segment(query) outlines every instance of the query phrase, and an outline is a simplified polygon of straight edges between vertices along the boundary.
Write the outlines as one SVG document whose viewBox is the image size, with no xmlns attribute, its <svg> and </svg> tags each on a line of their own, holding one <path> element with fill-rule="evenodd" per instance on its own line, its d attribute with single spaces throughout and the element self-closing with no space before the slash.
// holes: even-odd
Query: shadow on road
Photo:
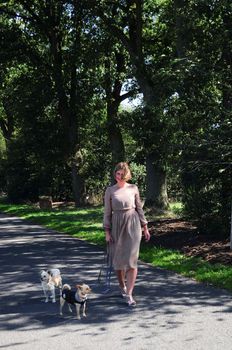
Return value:
<svg viewBox="0 0 232 350">
<path fill-rule="evenodd" d="M 50 231 L 33 224 L 28 223 L 17 218 L 0 215 L 0 281 L 1 285 L 0 298 L 0 306 L 1 310 L 0 323 L 0 330 L 15 330 L 26 331 L 72 324 L 76 326 L 68 331 L 73 332 L 83 328 L 88 324 L 94 324 L 98 326 L 98 332 L 105 332 L 107 323 L 115 322 L 121 324 L 125 327 L 130 327 L 132 322 L 136 323 L 140 330 L 139 336 L 146 337 L 146 329 L 159 323 L 159 328 L 167 329 L 176 328 L 184 323 L 191 310 L 200 315 L 204 313 L 214 315 L 219 323 L 223 320 L 226 314 L 232 312 L 231 295 L 223 290 L 212 288 L 161 269 L 156 269 L 145 264 L 140 264 L 138 279 L 135 291 L 137 303 L 137 308 L 128 308 L 118 292 L 115 277 L 112 278 L 112 291 L 105 295 L 101 293 L 104 286 L 98 284 L 97 277 L 103 258 L 103 252 L 99 247 L 65 235 Z M 71 315 L 66 307 L 63 317 L 59 316 L 59 302 L 45 304 L 39 278 L 40 270 L 55 266 L 61 270 L 63 278 L 63 283 L 68 283 L 74 286 L 76 283 L 85 282 L 92 286 L 93 292 L 87 304 L 87 318 L 80 321 L 75 320 L 75 310 Z"/>
</svg>

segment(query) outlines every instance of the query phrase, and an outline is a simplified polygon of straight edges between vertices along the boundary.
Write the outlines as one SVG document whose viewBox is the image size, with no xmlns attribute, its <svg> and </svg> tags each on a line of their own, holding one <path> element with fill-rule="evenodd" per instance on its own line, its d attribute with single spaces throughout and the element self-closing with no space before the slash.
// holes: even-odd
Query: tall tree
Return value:
<svg viewBox="0 0 232 350">
<path fill-rule="evenodd" d="M 176 31 L 178 35 L 178 43 L 180 62 L 180 74 L 181 80 L 178 86 L 178 93 L 173 104 L 173 111 L 169 114 L 175 113 L 177 122 L 179 119 L 179 137 L 180 141 L 179 150 L 181 162 L 181 170 L 184 187 L 184 201 L 188 213 L 197 219 L 205 231 L 223 234 L 228 228 L 230 213 L 231 191 L 231 142 L 232 129 L 230 120 L 231 116 L 231 33 L 232 29 L 229 21 L 231 10 L 231 5 L 228 1 L 216 2 L 209 1 L 201 2 L 187 2 L 179 0 L 175 2 L 175 10 L 169 12 L 177 15 L 181 22 Z"/>
<path fill-rule="evenodd" d="M 45 63 L 49 68 L 54 81 L 54 89 L 57 101 L 57 108 L 62 121 L 63 139 L 62 145 L 64 152 L 66 161 L 70 164 L 71 168 L 73 192 L 76 205 L 80 205 L 83 201 L 84 195 L 84 191 L 83 180 L 79 173 L 77 157 L 80 141 L 78 137 L 79 120 L 78 115 L 78 102 L 77 97 L 78 83 L 77 70 L 81 55 L 81 41 L 83 16 L 81 2 L 73 0 L 69 2 L 59 1 L 50 1 L 44 2 L 19 0 L 21 1 L 11 1 L 9 4 L 5 3 L 1 5 L 0 11 L 18 23 L 18 28 L 25 33 L 29 33 L 31 37 L 30 41 L 35 47 L 37 38 L 39 44 L 43 41 L 44 51 L 43 58 Z"/>
<path fill-rule="evenodd" d="M 119 109 L 121 102 L 134 95 L 136 91 L 136 86 L 131 87 L 131 91 L 123 92 L 123 85 L 127 83 L 127 79 L 129 79 L 129 70 L 126 64 L 127 59 L 126 54 L 123 49 L 119 49 L 118 47 L 112 47 L 112 43 L 110 51 L 108 45 L 106 46 L 107 50 L 105 57 L 105 69 L 104 84 L 106 93 L 107 111 L 107 124 L 108 136 L 110 141 L 112 157 L 112 166 L 121 161 L 125 161 L 125 149 L 120 122 L 119 113 Z"/>
<path fill-rule="evenodd" d="M 154 42 L 154 32 L 153 28 L 155 19 L 158 15 L 158 9 L 155 1 L 150 1 L 144 2 L 137 0 L 127 0 L 114 4 L 106 1 L 96 2 L 95 12 L 99 16 L 106 27 L 124 46 L 129 53 L 134 75 L 137 80 L 144 98 L 145 110 L 145 120 L 143 132 L 144 150 L 146 153 L 147 175 L 147 192 L 146 196 L 148 204 L 155 204 L 162 207 L 166 207 L 168 203 L 166 185 L 165 155 L 154 151 L 157 147 L 158 139 L 154 129 L 151 136 L 151 129 L 153 124 L 159 125 L 160 111 L 157 115 L 157 110 L 163 108 L 163 99 L 170 95 L 170 90 L 165 87 L 162 91 L 161 87 L 157 88 L 160 84 L 160 76 L 155 75 L 153 62 L 154 58 L 154 53 L 150 42 Z M 116 14 L 113 17 L 112 13 Z"/>
</svg>

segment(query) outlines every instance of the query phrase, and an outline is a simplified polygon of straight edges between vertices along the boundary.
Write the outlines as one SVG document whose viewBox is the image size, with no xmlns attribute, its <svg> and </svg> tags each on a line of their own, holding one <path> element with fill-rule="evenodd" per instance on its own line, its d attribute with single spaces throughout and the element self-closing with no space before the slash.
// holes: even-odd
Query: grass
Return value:
<svg viewBox="0 0 232 350">
<path fill-rule="evenodd" d="M 178 218 L 183 216 L 184 211 L 184 207 L 182 203 L 180 202 L 174 202 L 169 204 L 169 208 L 165 210 L 159 209 L 152 207 L 148 209 L 147 208 L 146 214 L 147 218 L 153 221 L 153 218 L 157 219 L 172 218 Z"/>
<path fill-rule="evenodd" d="M 170 203 L 170 210 L 173 214 L 174 212 L 174 215 L 179 216 L 181 216 L 183 212 L 184 207 L 182 203 L 180 202 L 173 202 L 175 203 Z"/>
<path fill-rule="evenodd" d="M 84 239 L 95 244 L 104 245 L 105 241 L 102 227 L 103 207 L 86 208 L 76 209 L 77 208 L 63 209 L 42 210 L 35 206 L 23 205 L 14 205 L 1 202 L 0 203 L 0 211 L 4 212 L 11 215 L 13 214 L 30 221 L 44 226 L 50 229 L 56 230 L 58 232 L 66 233 L 78 238 Z"/>
<path fill-rule="evenodd" d="M 194 279 L 200 282 L 202 282 L 232 291 L 232 267 L 220 264 L 211 264 L 207 262 L 200 258 L 192 257 L 188 257 L 176 251 L 159 247 L 152 247 L 146 246 L 142 242 L 140 257 L 143 261 L 151 263 L 154 266 L 156 266 L 170 270 Z"/>
<path fill-rule="evenodd" d="M 59 209 L 55 209 L 44 211 L 35 206 L 25 205 L 16 205 L 8 204 L 0 200 L 0 211 L 23 218 L 57 231 L 69 234 L 75 237 L 103 246 L 105 245 L 104 233 L 102 227 L 103 208 L 99 207 L 83 208 L 79 209 L 73 208 Z M 195 280 L 209 284 L 232 291 L 232 267 L 219 264 L 211 264 L 199 258 L 188 257 L 176 251 L 153 246 L 142 242 L 140 254 L 140 259 L 155 266 L 174 271 L 187 277 L 194 278 Z M 182 210 L 181 206 L 176 205 L 177 211 Z"/>
</svg>

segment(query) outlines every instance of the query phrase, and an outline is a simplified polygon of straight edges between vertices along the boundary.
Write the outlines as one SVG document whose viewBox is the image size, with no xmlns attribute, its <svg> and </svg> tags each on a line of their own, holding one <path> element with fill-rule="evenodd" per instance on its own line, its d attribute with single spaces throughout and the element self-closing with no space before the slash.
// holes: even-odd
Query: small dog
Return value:
<svg viewBox="0 0 232 350">
<path fill-rule="evenodd" d="M 83 317 L 86 317 L 86 307 L 87 295 L 91 293 L 91 289 L 87 284 L 77 285 L 76 286 L 76 290 L 72 291 L 70 285 L 66 284 L 63 287 L 62 292 L 60 298 L 60 315 L 63 315 L 62 310 L 65 303 L 66 302 L 67 302 L 69 307 L 69 311 L 72 312 L 72 310 L 70 304 L 76 306 L 77 319 L 80 319 L 80 309 L 82 306 L 82 313 Z"/>
<path fill-rule="evenodd" d="M 60 290 L 61 292 L 62 288 L 62 279 L 61 274 L 59 269 L 52 269 L 45 271 L 46 270 L 42 270 L 40 274 L 41 283 L 45 298 L 45 300 L 46 304 L 49 300 L 49 296 L 51 293 L 52 302 L 55 303 L 56 301 L 55 293 L 55 289 L 57 286 Z"/>
</svg>

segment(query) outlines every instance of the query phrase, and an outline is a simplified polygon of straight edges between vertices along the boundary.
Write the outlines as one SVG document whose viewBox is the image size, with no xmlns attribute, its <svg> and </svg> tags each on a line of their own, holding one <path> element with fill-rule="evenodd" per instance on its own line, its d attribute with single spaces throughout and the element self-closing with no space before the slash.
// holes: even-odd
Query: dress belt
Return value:
<svg viewBox="0 0 232 350">
<path fill-rule="evenodd" d="M 127 211 L 134 209 L 135 209 L 135 207 L 130 207 L 130 208 L 116 209 L 112 211 L 114 212 Z"/>
</svg>

